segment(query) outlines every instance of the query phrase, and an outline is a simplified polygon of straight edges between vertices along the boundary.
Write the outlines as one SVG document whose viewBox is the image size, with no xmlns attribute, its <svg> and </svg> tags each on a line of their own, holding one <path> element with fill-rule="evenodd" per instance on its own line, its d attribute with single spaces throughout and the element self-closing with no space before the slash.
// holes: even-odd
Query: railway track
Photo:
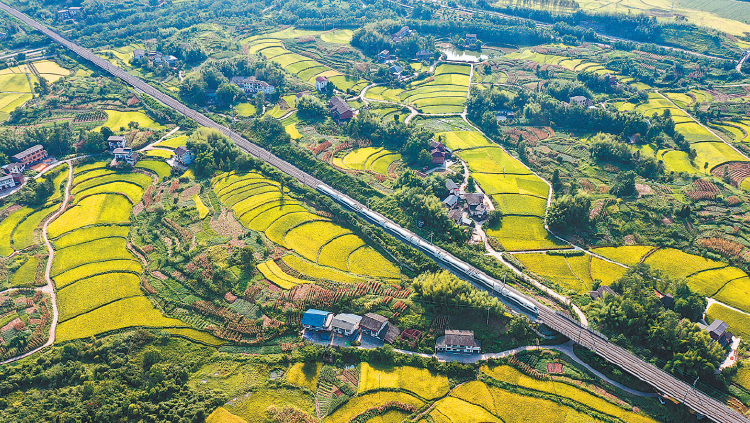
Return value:
<svg viewBox="0 0 750 423">
<path fill-rule="evenodd" d="M 529 310 L 529 305 L 538 312 L 538 321 L 557 331 L 649 384 L 668 396 L 682 402 L 695 411 L 718 423 L 750 423 L 750 419 L 729 408 L 722 403 L 616 345 L 612 344 L 602 335 L 539 303 L 513 288 L 501 283 L 443 250 L 431 244 L 386 218 L 325 184 L 319 180 L 244 138 L 239 134 L 199 113 L 105 60 L 17 10 L 1 2 L 0 9 L 22 21 L 85 59 L 135 88 L 201 125 L 216 129 L 231 139 L 242 149 L 313 188 L 325 192 L 336 200 L 354 210 L 362 217 L 381 226 L 395 237 L 420 249 L 456 273 L 469 279 L 495 294 L 508 298 L 521 297 L 520 305 Z"/>
</svg>

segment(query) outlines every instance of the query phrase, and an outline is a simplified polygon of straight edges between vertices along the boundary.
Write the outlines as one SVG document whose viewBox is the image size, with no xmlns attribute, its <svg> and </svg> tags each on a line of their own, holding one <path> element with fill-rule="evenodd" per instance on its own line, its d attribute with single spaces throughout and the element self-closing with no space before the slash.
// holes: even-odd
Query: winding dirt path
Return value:
<svg viewBox="0 0 750 423">
<path fill-rule="evenodd" d="M 55 340 L 57 326 L 59 318 L 59 312 L 54 284 L 51 278 L 51 270 L 54 258 L 55 251 L 49 238 L 47 233 L 49 224 L 57 218 L 66 210 L 70 197 L 70 190 L 73 179 L 73 166 L 70 159 L 66 161 L 69 168 L 67 182 L 62 203 L 59 209 L 45 221 L 42 230 L 42 234 L 43 240 L 48 250 L 48 257 L 45 272 L 46 285 L 35 290 L 49 295 L 51 299 L 53 311 L 53 315 L 47 342 L 41 346 L 16 357 L 0 362 L 0 365 L 8 363 L 24 358 L 52 345 Z M 16 288 L 4 291 L 7 292 L 13 290 L 19 290 Z"/>
</svg>

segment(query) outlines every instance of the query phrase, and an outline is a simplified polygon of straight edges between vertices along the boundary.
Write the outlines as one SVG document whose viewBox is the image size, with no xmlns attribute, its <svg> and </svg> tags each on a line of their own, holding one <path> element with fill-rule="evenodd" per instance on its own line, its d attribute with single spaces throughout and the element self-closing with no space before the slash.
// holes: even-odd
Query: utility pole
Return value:
<svg viewBox="0 0 750 423">
<path fill-rule="evenodd" d="M 489 324 L 489 315 L 490 307 L 487 307 L 487 327 Z"/>
</svg>

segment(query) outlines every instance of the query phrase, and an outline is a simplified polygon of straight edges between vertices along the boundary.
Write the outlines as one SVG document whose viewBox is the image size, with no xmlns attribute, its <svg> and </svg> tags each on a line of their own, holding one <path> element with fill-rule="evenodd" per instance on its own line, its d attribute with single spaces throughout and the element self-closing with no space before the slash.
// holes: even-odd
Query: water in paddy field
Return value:
<svg viewBox="0 0 750 423">
<path fill-rule="evenodd" d="M 452 48 L 446 48 L 442 49 L 442 53 L 446 54 L 446 60 L 450 61 L 471 62 L 479 62 L 488 59 L 488 56 L 479 52 L 472 51 L 468 50 L 459 50 Z"/>
</svg>

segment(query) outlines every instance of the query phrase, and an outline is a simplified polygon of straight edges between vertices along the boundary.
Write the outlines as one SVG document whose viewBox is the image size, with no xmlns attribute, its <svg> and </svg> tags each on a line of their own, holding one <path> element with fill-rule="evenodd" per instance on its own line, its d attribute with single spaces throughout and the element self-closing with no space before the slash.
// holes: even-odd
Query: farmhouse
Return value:
<svg viewBox="0 0 750 423">
<path fill-rule="evenodd" d="M 23 172 L 25 171 L 25 165 L 21 163 L 12 163 L 7 165 L 2 166 L 3 172 L 5 175 L 10 176 L 14 179 L 16 185 L 23 184 L 24 180 Z"/>
<path fill-rule="evenodd" d="M 385 334 L 385 330 L 388 325 L 388 319 L 381 315 L 374 313 L 367 313 L 361 320 L 359 325 L 361 332 L 377 338 L 382 339 Z"/>
<path fill-rule="evenodd" d="M 127 147 L 125 148 L 117 148 L 112 151 L 114 156 L 113 163 L 124 162 L 128 164 L 133 165 L 137 162 L 139 158 L 139 154 L 132 151 L 132 148 Z"/>
<path fill-rule="evenodd" d="M 487 217 L 487 211 L 486 207 L 484 203 L 484 194 L 474 193 L 464 194 L 464 198 L 467 204 L 469 214 L 472 218 L 481 220 Z"/>
<path fill-rule="evenodd" d="M 316 79 L 316 88 L 319 92 L 323 92 L 327 90 L 328 81 L 327 77 L 323 76 L 318 76 Z"/>
<path fill-rule="evenodd" d="M 171 67 L 173 67 L 177 65 L 179 60 L 178 58 L 172 55 L 171 55 L 166 58 L 166 63 Z"/>
<path fill-rule="evenodd" d="M 670 294 L 664 294 L 662 293 L 658 290 L 654 289 L 655 294 L 660 300 L 662 304 L 665 308 L 670 309 L 674 304 L 674 297 Z"/>
<path fill-rule="evenodd" d="M 397 33 L 392 36 L 392 39 L 394 43 L 399 43 L 404 39 L 410 36 L 412 32 L 408 26 L 403 26 Z"/>
<path fill-rule="evenodd" d="M 334 119 L 338 121 L 346 121 L 352 119 L 354 116 L 354 109 L 346 103 L 346 101 L 339 97 L 332 97 L 329 101 L 329 106 L 331 114 Z"/>
<path fill-rule="evenodd" d="M 449 191 L 449 193 L 455 196 L 459 195 L 459 187 L 454 181 L 450 179 L 446 179 L 445 183 L 446 187 Z"/>
<path fill-rule="evenodd" d="M 391 74 L 397 77 L 400 77 L 403 71 L 403 69 L 401 66 L 397 65 L 394 65 L 390 67 L 390 70 Z"/>
<path fill-rule="evenodd" d="M 416 53 L 415 57 L 417 61 L 427 60 L 431 59 L 434 55 L 434 52 L 427 50 L 421 50 Z"/>
<path fill-rule="evenodd" d="M 471 354 L 481 352 L 481 345 L 474 337 L 474 332 L 469 330 L 446 330 L 445 335 L 437 339 L 435 348 L 436 352 L 450 352 L 469 353 Z"/>
<path fill-rule="evenodd" d="M 342 335 L 349 336 L 357 332 L 362 317 L 354 314 L 342 313 L 344 314 L 339 314 L 334 317 L 331 325 L 334 332 Z"/>
<path fill-rule="evenodd" d="M 605 295 L 612 295 L 617 296 L 618 294 L 608 286 L 606 285 L 602 285 L 594 291 L 590 291 L 589 294 L 592 299 L 592 300 L 596 300 L 604 298 Z"/>
<path fill-rule="evenodd" d="M 515 114 L 513 111 L 505 109 L 501 109 L 496 111 L 496 119 L 499 121 L 504 121 L 511 120 L 515 119 Z"/>
<path fill-rule="evenodd" d="M 41 145 L 37 144 L 11 157 L 14 162 L 21 163 L 27 165 L 37 162 L 44 159 L 49 156 L 47 152 Z"/>
<path fill-rule="evenodd" d="M 378 62 L 383 63 L 387 62 L 389 59 L 390 55 L 390 51 L 388 50 L 384 50 L 379 53 L 378 52 L 377 58 Z"/>
<path fill-rule="evenodd" d="M 449 210 L 452 209 L 459 203 L 460 199 L 457 195 L 451 194 L 443 200 L 443 203 Z"/>
<path fill-rule="evenodd" d="M 108 147 L 109 150 L 113 150 L 119 148 L 125 148 L 127 145 L 127 140 L 125 136 L 117 136 L 113 135 L 113 136 L 108 137 L 107 141 Z"/>
<path fill-rule="evenodd" d="M 574 97 L 570 97 L 570 105 L 577 105 L 581 107 L 587 108 L 591 106 L 593 106 L 593 101 L 584 96 L 572 96 Z"/>
<path fill-rule="evenodd" d="M 432 157 L 432 163 L 441 165 L 445 163 L 445 161 L 451 157 L 451 151 L 442 143 L 434 140 L 429 142 L 430 149 L 430 153 Z"/>
<path fill-rule="evenodd" d="M 732 342 L 733 334 L 727 330 L 728 328 L 728 324 L 721 320 L 716 319 L 706 329 L 713 340 L 717 342 L 724 347 Z"/>
<path fill-rule="evenodd" d="M 476 34 L 466 34 L 464 45 L 467 47 L 472 47 L 476 45 L 478 41 L 477 36 Z"/>
<path fill-rule="evenodd" d="M 270 94 L 275 91 L 275 87 L 267 83 L 267 82 L 256 79 L 254 76 L 248 77 L 244 77 L 236 76 L 231 79 L 232 83 L 237 85 L 247 94 L 255 94 L 261 92 L 266 94 Z"/>
<path fill-rule="evenodd" d="M 145 50 L 143 49 L 135 49 L 133 52 L 134 59 L 136 60 L 140 60 L 144 58 L 146 54 Z"/>
<path fill-rule="evenodd" d="M 14 179 L 13 176 L 9 175 L 5 176 L 0 177 L 0 191 L 7 189 L 12 188 L 17 185 Z"/>
<path fill-rule="evenodd" d="M 333 314 L 329 312 L 315 309 L 309 309 L 304 313 L 301 324 L 304 329 L 318 331 L 327 331 L 331 330 L 331 325 L 333 318 Z"/>
<path fill-rule="evenodd" d="M 386 332 L 383 338 L 384 341 L 390 344 L 394 342 L 400 336 L 401 332 L 396 326 L 389 322 L 386 326 Z"/>
<path fill-rule="evenodd" d="M 184 146 L 181 146 L 174 150 L 174 158 L 176 162 L 184 166 L 189 166 L 193 162 L 195 158 L 195 154 L 192 150 L 188 149 Z"/>
</svg>

